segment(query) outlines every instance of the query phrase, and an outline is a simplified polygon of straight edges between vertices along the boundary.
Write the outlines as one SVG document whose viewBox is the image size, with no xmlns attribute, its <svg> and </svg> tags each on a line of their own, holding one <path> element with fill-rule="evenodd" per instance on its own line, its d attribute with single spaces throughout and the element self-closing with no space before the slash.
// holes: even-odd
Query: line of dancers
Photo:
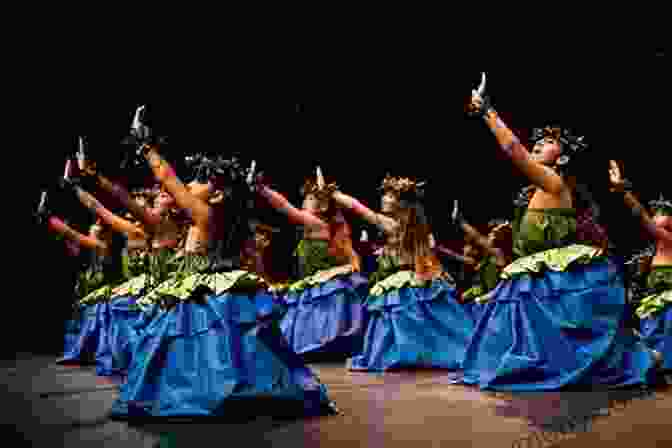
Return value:
<svg viewBox="0 0 672 448">
<path fill-rule="evenodd" d="M 672 298 L 672 203 L 661 198 L 648 210 L 639 202 L 615 161 L 609 167 L 611 195 L 622 195 L 624 207 L 638 218 L 656 246 L 633 258 L 634 273 L 615 255 L 591 191 L 596 167 L 590 163 L 588 145 L 568 129 L 552 125 L 533 130 L 530 152 L 500 118 L 485 92 L 485 75 L 480 87 L 473 91 L 467 114 L 484 122 L 508 160 L 530 183 L 517 198 L 513 220 L 493 220 L 484 233 L 466 220 L 456 202 L 445 207 L 453 212 L 445 218 L 465 237 L 463 255 L 450 254 L 462 267 L 450 270 L 441 260 L 445 252 L 434 236 L 424 203 L 425 182 L 387 175 L 381 183 L 381 210 L 376 212 L 325 178 L 319 167 L 304 183 L 302 207 L 296 207 L 270 185 L 252 161 L 188 155 L 194 180 L 184 184 L 160 152 L 162 143 L 143 122 L 140 107 L 132 123 L 128 161 L 147 167 L 155 186 L 131 191 L 106 177 L 87 156 L 82 138 L 76 164 L 68 162 L 59 192 L 73 195 L 97 217 L 88 235 L 74 229 L 51 208 L 48 193 L 43 193 L 37 216 L 53 232 L 93 254 L 92 264 L 79 278 L 77 311 L 68 325 L 63 363 L 95 362 L 97 374 L 124 378 L 111 414 L 116 418 L 210 416 L 241 412 L 322 415 L 337 412 L 327 390 L 306 363 L 323 355 L 341 355 L 351 371 L 377 372 L 407 368 L 442 368 L 457 372 L 459 381 L 488 391 L 531 391 L 652 385 L 672 363 L 670 302 Z M 304 231 L 295 252 L 300 267 L 291 280 L 273 265 L 271 254 L 278 231 L 260 220 L 254 206 L 261 200 Z M 379 247 L 365 247 L 352 236 L 352 222 L 359 218 L 385 235 Z M 115 213 L 90 193 L 103 190 L 122 212 Z M 632 303 L 636 303 L 637 329 L 629 325 Z"/>
</svg>

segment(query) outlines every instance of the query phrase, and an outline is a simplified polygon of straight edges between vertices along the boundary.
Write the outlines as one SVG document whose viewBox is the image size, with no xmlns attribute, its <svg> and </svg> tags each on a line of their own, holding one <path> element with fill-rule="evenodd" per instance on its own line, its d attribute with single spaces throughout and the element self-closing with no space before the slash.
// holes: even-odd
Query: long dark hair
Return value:
<svg viewBox="0 0 672 448">
<path fill-rule="evenodd" d="M 399 203 L 399 209 L 396 214 L 399 220 L 399 226 L 400 248 L 403 254 L 414 260 L 416 274 L 425 275 L 433 273 L 440 269 L 440 263 L 434 252 L 430 246 L 430 236 L 432 233 L 431 226 L 423 202 L 424 195 L 416 190 L 398 193 Z"/>
<path fill-rule="evenodd" d="M 245 173 L 239 166 L 233 165 L 224 172 L 210 178 L 215 189 L 223 191 L 223 198 L 221 202 L 210 206 L 212 215 L 210 225 L 211 246 L 209 251 L 212 262 L 227 265 L 233 268 L 240 268 L 240 252 L 243 245 L 252 235 L 249 222 L 254 210 L 254 193 L 245 181 Z"/>
</svg>

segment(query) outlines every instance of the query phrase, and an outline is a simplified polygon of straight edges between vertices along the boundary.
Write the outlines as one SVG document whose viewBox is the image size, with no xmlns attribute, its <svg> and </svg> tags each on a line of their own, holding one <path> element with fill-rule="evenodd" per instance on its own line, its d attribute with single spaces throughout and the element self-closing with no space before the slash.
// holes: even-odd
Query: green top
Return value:
<svg viewBox="0 0 672 448">
<path fill-rule="evenodd" d="M 330 256 L 328 253 L 329 242 L 325 240 L 314 240 L 302 239 L 293 253 L 298 256 L 301 268 L 301 273 L 302 277 L 307 277 L 313 275 L 319 271 L 346 264 L 349 264 L 349 260 L 339 259 L 338 257 Z"/>
<path fill-rule="evenodd" d="M 559 272 L 563 272 L 576 263 L 583 264 L 589 264 L 605 258 L 600 248 L 595 248 L 592 242 L 583 243 L 578 241 L 577 230 L 576 209 L 518 209 L 513 224 L 513 252 L 517 258 L 501 272 L 501 278 L 508 279 L 518 275 L 540 273 L 548 269 Z"/>
<path fill-rule="evenodd" d="M 377 271 L 370 276 L 369 283 L 373 285 L 387 278 L 396 273 L 400 270 L 401 266 L 400 262 L 399 257 L 395 257 L 388 255 L 380 255 L 377 259 Z"/>
<path fill-rule="evenodd" d="M 473 276 L 472 283 L 472 287 L 465 291 L 463 298 L 465 300 L 470 300 L 483 295 L 489 292 L 497 286 L 499 279 L 499 271 L 496 264 L 496 256 L 491 255 L 484 258 L 478 271 Z"/>
<path fill-rule="evenodd" d="M 517 209 L 516 218 L 513 223 L 513 252 L 516 257 L 523 257 L 547 250 L 567 246 L 576 242 L 577 219 L 575 209 Z"/>
</svg>

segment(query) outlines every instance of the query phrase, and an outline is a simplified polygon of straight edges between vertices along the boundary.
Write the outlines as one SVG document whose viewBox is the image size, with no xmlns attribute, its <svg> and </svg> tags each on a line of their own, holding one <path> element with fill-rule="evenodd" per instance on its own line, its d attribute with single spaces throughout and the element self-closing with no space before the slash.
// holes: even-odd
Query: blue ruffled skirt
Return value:
<svg viewBox="0 0 672 448">
<path fill-rule="evenodd" d="M 335 278 L 297 292 L 288 292 L 282 297 L 287 311 L 280 324 L 282 333 L 296 354 L 307 355 L 325 354 L 349 356 L 361 350 L 366 322 L 366 315 L 364 307 L 364 300 L 366 296 L 367 280 L 360 274 L 356 273 Z"/>
<path fill-rule="evenodd" d="M 101 335 L 96 354 L 96 373 L 101 376 L 124 375 L 125 371 L 124 366 L 116 363 L 115 359 L 122 358 L 121 354 L 126 348 L 134 334 L 133 325 L 138 319 L 141 313 L 137 306 L 135 297 L 117 297 L 112 299 L 101 308 Z"/>
<path fill-rule="evenodd" d="M 474 325 L 472 317 L 456 297 L 456 291 L 446 280 L 434 280 L 430 286 L 423 288 L 406 286 L 389 292 L 381 296 L 371 296 L 365 301 L 370 318 L 366 333 L 362 352 L 351 359 L 350 370 L 383 371 L 390 369 L 414 367 L 426 367 L 452 369 L 460 369 L 465 350 L 473 333 Z"/>
<path fill-rule="evenodd" d="M 268 294 L 258 294 L 251 299 L 247 294 L 225 293 L 219 296 L 209 296 L 200 301 L 190 300 L 178 302 L 171 310 L 159 310 L 134 343 L 127 380 L 121 387 L 120 396 L 113 406 L 112 416 L 116 418 L 147 417 L 179 417 L 214 416 L 239 413 L 241 407 L 259 414 L 274 412 L 308 415 L 321 415 L 333 412 L 333 406 L 327 396 L 326 389 L 312 372 L 286 343 L 277 324 L 277 308 Z"/>
<path fill-rule="evenodd" d="M 92 304 L 90 305 L 80 305 L 72 318 L 66 322 L 64 352 L 63 356 L 56 362 L 60 364 L 90 364 L 94 363 L 95 357 L 99 344 L 101 336 L 101 328 L 103 327 L 104 311 L 103 304 Z"/>
<path fill-rule="evenodd" d="M 660 312 L 652 316 L 640 320 L 640 332 L 643 340 L 647 346 L 661 353 L 663 357 L 662 370 L 672 370 L 672 306 L 668 305 Z"/>
<path fill-rule="evenodd" d="M 595 261 L 590 264 L 570 266 L 566 272 L 548 271 L 536 276 L 524 275 L 502 282 L 492 291 L 490 301 L 486 303 L 466 354 L 463 381 L 489 390 L 516 391 L 554 390 L 567 386 L 592 386 L 596 385 L 614 387 L 649 383 L 653 372 L 654 360 L 651 353 L 633 333 L 625 328 L 626 297 L 621 266 L 611 261 Z"/>
<path fill-rule="evenodd" d="M 475 324 L 477 324 L 480 318 L 483 311 L 485 305 L 472 300 L 472 301 L 463 304 L 467 312 L 472 318 Z"/>
</svg>

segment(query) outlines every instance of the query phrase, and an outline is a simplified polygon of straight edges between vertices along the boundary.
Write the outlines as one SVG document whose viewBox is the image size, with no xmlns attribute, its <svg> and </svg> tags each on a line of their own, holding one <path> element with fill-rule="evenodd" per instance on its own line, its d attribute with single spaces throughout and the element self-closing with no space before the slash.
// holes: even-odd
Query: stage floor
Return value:
<svg viewBox="0 0 672 448">
<path fill-rule="evenodd" d="M 486 393 L 451 383 L 446 371 L 413 371 L 379 375 L 347 372 L 341 363 L 313 365 L 342 414 L 335 416 L 287 422 L 264 418 L 235 423 L 219 420 L 215 423 L 165 423 L 134 425 L 109 420 L 106 415 L 117 394 L 117 386 L 95 375 L 92 368 L 74 368 L 55 365 L 53 357 L 25 355 L 16 361 L 0 363 L 4 436 L 17 435 L 8 446 L 25 446 L 18 443 L 22 438 L 27 446 L 42 447 L 194 447 L 198 444 L 252 447 L 263 446 L 293 447 L 452 447 L 539 447 L 560 446 L 564 448 L 594 447 L 606 445 L 643 448 L 661 446 L 672 439 L 672 428 L 669 423 L 672 412 L 672 389 L 665 387 L 646 397 L 639 391 L 601 393 L 595 392 L 530 393 L 517 395 Z"/>
</svg>

